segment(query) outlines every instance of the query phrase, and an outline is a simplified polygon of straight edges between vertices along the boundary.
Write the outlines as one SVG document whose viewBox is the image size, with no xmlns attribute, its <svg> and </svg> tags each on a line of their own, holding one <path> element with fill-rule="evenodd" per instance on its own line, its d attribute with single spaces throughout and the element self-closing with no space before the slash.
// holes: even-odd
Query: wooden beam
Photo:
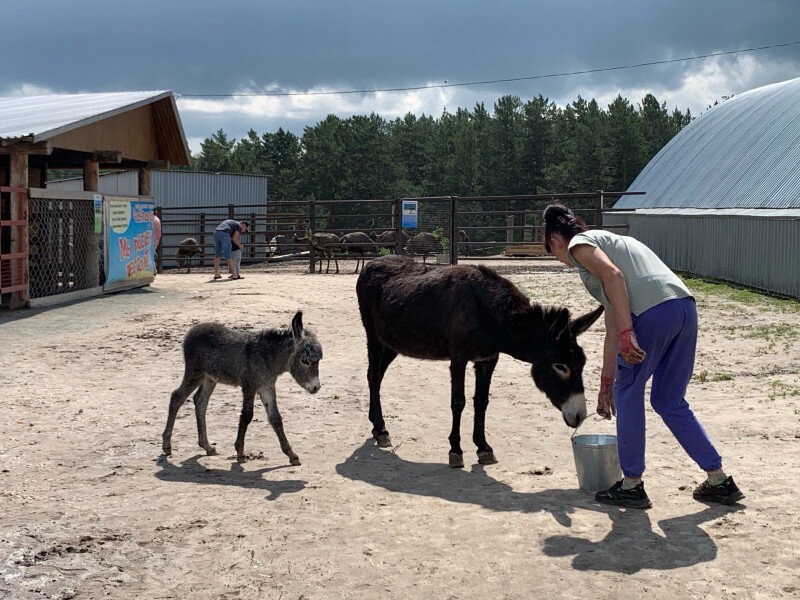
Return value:
<svg viewBox="0 0 800 600">
<path fill-rule="evenodd" d="M 83 175 L 84 191 L 99 192 L 99 164 L 96 160 L 86 159 L 84 162 Z"/>
<path fill-rule="evenodd" d="M 147 163 L 147 169 L 152 171 L 153 170 L 168 170 L 170 166 L 170 160 L 152 160 Z"/>
<path fill-rule="evenodd" d="M 122 160 L 122 152 L 119 150 L 110 150 L 106 151 L 97 151 L 91 154 L 88 158 L 99 163 L 108 164 L 119 164 Z"/>
<path fill-rule="evenodd" d="M 51 140 L 47 140 L 40 142 L 10 142 L 3 140 L 0 143 L 0 154 L 16 154 L 23 153 L 27 155 L 50 155 L 53 149 Z"/>
</svg>

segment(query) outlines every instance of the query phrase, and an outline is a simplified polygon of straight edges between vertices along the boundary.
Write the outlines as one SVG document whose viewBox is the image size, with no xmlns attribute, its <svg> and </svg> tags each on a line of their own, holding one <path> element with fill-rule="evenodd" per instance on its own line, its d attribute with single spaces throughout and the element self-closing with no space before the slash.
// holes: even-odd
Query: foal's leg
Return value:
<svg viewBox="0 0 800 600">
<path fill-rule="evenodd" d="M 369 419 L 373 425 L 372 433 L 376 440 L 379 447 L 386 448 L 391 446 L 391 442 L 382 413 L 380 394 L 381 381 L 389 365 L 398 354 L 382 344 L 376 339 L 368 335 L 367 343 L 368 351 L 368 371 L 367 375 L 370 393 Z"/>
<path fill-rule="evenodd" d="M 270 384 L 262 386 L 258 391 L 259 395 L 267 413 L 268 419 L 278 438 L 282 450 L 289 458 L 292 465 L 299 466 L 301 463 L 298 456 L 294 452 L 291 447 L 285 434 L 281 416 L 277 406 L 274 382 Z"/>
<path fill-rule="evenodd" d="M 467 361 L 455 360 L 451 361 L 450 369 L 451 373 L 451 395 L 452 429 L 449 438 L 451 446 L 449 457 L 449 466 L 456 468 L 464 467 L 463 452 L 460 445 L 460 427 L 461 417 L 465 404 L 465 373 Z"/>
<path fill-rule="evenodd" d="M 245 436 L 248 426 L 252 420 L 253 416 L 254 402 L 256 390 L 249 385 L 242 385 L 243 398 L 243 402 L 235 448 L 237 455 L 237 460 L 240 464 L 246 461 L 246 457 L 244 451 L 244 442 Z"/>
<path fill-rule="evenodd" d="M 198 444 L 205 450 L 207 455 L 217 455 L 217 451 L 209 442 L 207 437 L 206 418 L 206 411 L 210 397 L 216 386 L 216 382 L 206 377 L 194 396 L 195 411 L 198 431 Z"/>
<path fill-rule="evenodd" d="M 498 361 L 498 355 L 491 359 L 474 363 L 476 380 L 475 385 L 474 408 L 475 412 L 474 419 L 473 442 L 477 445 L 478 463 L 483 464 L 493 464 L 497 462 L 492 449 L 487 442 L 485 436 L 485 415 L 489 400 L 488 397 L 492 374 Z"/>
<path fill-rule="evenodd" d="M 182 381 L 179 387 L 172 392 L 169 406 L 167 423 L 164 431 L 162 435 L 162 449 L 165 455 L 171 455 L 171 438 L 176 417 L 179 409 L 185 402 L 190 394 L 201 382 L 204 376 L 202 373 L 186 370 Z"/>
</svg>

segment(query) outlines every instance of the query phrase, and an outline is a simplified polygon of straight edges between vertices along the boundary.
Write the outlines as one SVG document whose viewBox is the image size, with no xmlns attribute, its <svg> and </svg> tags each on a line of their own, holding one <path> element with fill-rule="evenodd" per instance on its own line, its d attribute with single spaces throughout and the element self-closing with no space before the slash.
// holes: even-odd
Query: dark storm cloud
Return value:
<svg viewBox="0 0 800 600">
<path fill-rule="evenodd" d="M 233 91 L 249 81 L 261 86 L 271 82 L 302 89 L 321 84 L 337 87 L 378 87 L 416 84 L 446 79 L 450 81 L 503 78 L 669 58 L 799 38 L 800 3 L 794 1 L 753 3 L 743 0 L 721 3 L 673 2 L 564 2 L 374 1 L 215 2 L 162 0 L 132 3 L 86 2 L 16 2 L 4 4 L 4 47 L 17 49 L 15 59 L 5 61 L 2 76 L 4 87 L 25 81 L 61 91 L 172 88 L 184 93 L 207 93 Z M 600 76 L 619 85 L 680 76 L 678 70 L 639 69 Z M 575 77 L 545 82 L 555 93 L 570 88 Z"/>
<path fill-rule="evenodd" d="M 637 63 L 799 40 L 800 3 L 795 0 L 704 2 L 587 1 L 565 2 L 436 0 L 391 2 L 376 0 L 297 0 L 289 2 L 168 0 L 122 3 L 90 1 L 4 2 L 4 47 L 8 50 L 0 77 L 0 92 L 17 92 L 24 83 L 58 92 L 171 89 L 184 94 L 221 93 L 277 85 L 280 89 L 302 91 L 322 86 L 328 89 L 366 89 L 507 78 Z M 516 94 L 526 98 L 540 94 L 559 101 L 574 100 L 578 90 L 602 91 L 619 89 L 680 88 L 688 70 L 698 69 L 698 62 L 470 88 L 453 88 L 451 102 L 485 100 L 488 107 L 501 94 Z M 800 46 L 752 53 L 759 60 L 800 64 Z M 242 124 L 225 113 L 185 118 L 188 136 L 199 135 L 192 124 Z M 260 130 L 275 129 L 281 116 L 263 117 L 252 125 Z M 800 75 L 799 69 L 785 68 L 779 72 L 783 79 Z M 286 115 L 296 131 L 302 117 Z M 438 114 L 442 107 L 437 104 L 429 110 Z M 719 94 L 743 91 L 726 89 Z"/>
</svg>

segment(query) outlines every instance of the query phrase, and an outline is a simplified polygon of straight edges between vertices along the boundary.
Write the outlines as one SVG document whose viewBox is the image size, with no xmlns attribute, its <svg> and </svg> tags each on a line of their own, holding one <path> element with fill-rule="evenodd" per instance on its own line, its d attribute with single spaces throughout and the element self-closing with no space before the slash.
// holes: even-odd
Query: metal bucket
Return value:
<svg viewBox="0 0 800 600">
<path fill-rule="evenodd" d="M 572 436 L 572 444 L 578 479 L 580 489 L 597 492 L 606 490 L 622 478 L 618 454 L 617 436 L 609 434 L 584 434 Z"/>
</svg>

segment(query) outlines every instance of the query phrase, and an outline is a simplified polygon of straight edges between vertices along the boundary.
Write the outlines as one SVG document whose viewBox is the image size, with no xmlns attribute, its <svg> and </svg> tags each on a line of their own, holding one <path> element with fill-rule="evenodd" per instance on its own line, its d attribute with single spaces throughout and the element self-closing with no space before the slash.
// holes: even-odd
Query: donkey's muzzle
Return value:
<svg viewBox="0 0 800 600">
<path fill-rule="evenodd" d="M 312 394 L 316 393 L 321 389 L 321 384 L 318 378 L 316 378 L 311 381 L 305 384 L 305 389 Z"/>
<path fill-rule="evenodd" d="M 584 394 L 573 394 L 561 408 L 563 418 L 566 424 L 571 427 L 577 428 L 580 424 L 587 416 L 586 400 Z"/>
</svg>

